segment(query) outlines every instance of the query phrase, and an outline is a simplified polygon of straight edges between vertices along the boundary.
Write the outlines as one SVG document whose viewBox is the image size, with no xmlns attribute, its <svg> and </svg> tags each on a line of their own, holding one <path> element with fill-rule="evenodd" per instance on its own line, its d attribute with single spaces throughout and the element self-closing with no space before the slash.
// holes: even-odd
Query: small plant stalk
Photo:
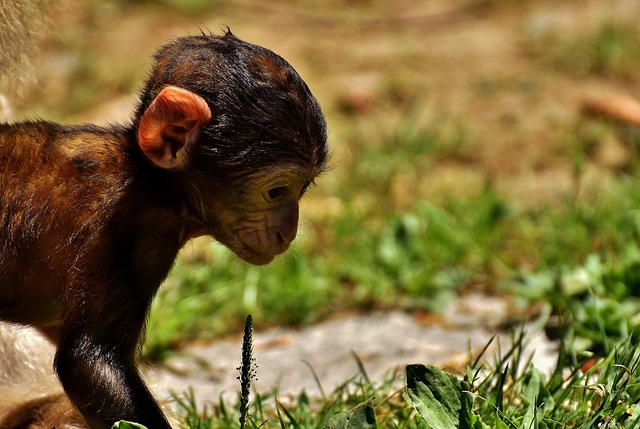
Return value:
<svg viewBox="0 0 640 429">
<path fill-rule="evenodd" d="M 239 421 L 241 429 L 244 429 L 247 417 L 251 383 L 251 379 L 255 378 L 257 365 L 255 365 L 255 359 L 253 356 L 253 340 L 252 336 L 253 332 L 252 321 L 252 316 L 248 314 L 245 324 L 244 333 L 242 343 L 242 357 L 241 366 L 237 370 L 241 373 L 238 377 L 241 384 L 240 407 L 240 414 Z"/>
</svg>

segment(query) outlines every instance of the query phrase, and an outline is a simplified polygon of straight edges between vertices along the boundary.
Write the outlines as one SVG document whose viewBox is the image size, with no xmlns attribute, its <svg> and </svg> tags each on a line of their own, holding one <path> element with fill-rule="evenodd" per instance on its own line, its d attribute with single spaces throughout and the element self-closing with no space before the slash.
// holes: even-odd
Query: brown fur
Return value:
<svg viewBox="0 0 640 429">
<path fill-rule="evenodd" d="M 4 416 L 0 411 L 0 421 L 2 429 L 86 429 L 88 426 L 78 411 L 70 402 L 67 396 L 63 392 L 56 394 L 34 399 L 24 402 L 12 409 Z"/>
<path fill-rule="evenodd" d="M 286 250 L 297 233 L 299 199 L 316 176 L 324 170 L 327 159 L 326 125 L 320 108 L 304 82 L 287 62 L 267 49 L 239 40 L 229 33 L 221 37 L 204 35 L 181 38 L 157 51 L 155 66 L 140 96 L 140 104 L 130 124 L 103 128 L 90 125 L 64 126 L 44 121 L 0 125 L 0 319 L 35 326 L 56 344 L 54 367 L 66 395 L 38 396 L 21 408 L 37 416 L 32 421 L 16 411 L 14 420 L 25 427 L 55 415 L 71 401 L 92 428 L 109 428 L 116 420 L 131 420 L 156 429 L 171 427 L 135 368 L 135 356 L 144 328 L 150 302 L 171 267 L 179 249 L 190 237 L 211 235 L 247 262 L 264 265 Z"/>
</svg>

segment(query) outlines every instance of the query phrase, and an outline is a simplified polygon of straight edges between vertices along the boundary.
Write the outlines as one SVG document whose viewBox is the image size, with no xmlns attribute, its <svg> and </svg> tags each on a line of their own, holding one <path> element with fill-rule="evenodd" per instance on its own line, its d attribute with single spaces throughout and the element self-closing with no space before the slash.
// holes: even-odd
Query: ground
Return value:
<svg viewBox="0 0 640 429">
<path fill-rule="evenodd" d="M 255 390 L 263 394 L 277 388 L 281 399 L 294 398 L 303 391 L 315 397 L 329 394 L 352 377 L 359 378 L 367 377 L 379 383 L 397 373 L 396 386 L 400 389 L 404 380 L 405 365 L 416 363 L 436 365 L 458 374 L 464 374 L 468 363 L 488 344 L 493 336 L 500 331 L 498 327 L 509 319 L 509 304 L 505 300 L 474 294 L 451 303 L 441 317 L 426 317 L 412 316 L 402 312 L 390 312 L 340 317 L 301 329 L 279 328 L 256 332 L 254 339 L 254 355 L 257 366 L 257 379 L 252 383 Z M 158 367 L 148 369 L 147 379 L 161 397 L 169 397 L 171 392 L 182 393 L 192 388 L 199 403 L 216 402 L 221 394 L 229 404 L 235 402 L 239 389 L 238 372 L 234 370 L 241 364 L 241 340 L 239 336 L 207 344 L 199 344 L 188 347 L 182 354 L 170 358 Z M 557 345 L 547 339 L 539 324 L 532 323 L 527 326 L 527 349 L 524 354 L 533 356 L 533 363 L 548 375 L 555 368 Z M 501 346 L 505 350 L 512 344 L 508 335 L 504 333 L 489 346 L 490 354 L 497 352 Z M 362 373 L 360 363 L 367 373 Z"/>
</svg>

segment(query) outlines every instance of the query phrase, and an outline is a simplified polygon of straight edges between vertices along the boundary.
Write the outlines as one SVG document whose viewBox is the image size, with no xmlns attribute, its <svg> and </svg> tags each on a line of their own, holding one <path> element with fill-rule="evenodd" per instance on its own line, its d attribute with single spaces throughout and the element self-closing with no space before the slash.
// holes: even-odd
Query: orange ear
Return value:
<svg viewBox="0 0 640 429">
<path fill-rule="evenodd" d="M 186 166 L 186 152 L 198 139 L 203 127 L 210 122 L 212 114 L 207 104 L 203 98 L 193 92 L 174 86 L 166 86 L 158 95 L 142 115 L 138 130 L 138 144 L 146 156 L 157 165 L 163 168 L 180 168 Z"/>
</svg>

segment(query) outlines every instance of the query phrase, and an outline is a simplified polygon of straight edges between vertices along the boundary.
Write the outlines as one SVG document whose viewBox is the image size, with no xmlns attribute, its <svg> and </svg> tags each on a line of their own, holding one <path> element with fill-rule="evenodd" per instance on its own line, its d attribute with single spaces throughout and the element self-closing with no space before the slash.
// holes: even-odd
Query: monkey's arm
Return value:
<svg viewBox="0 0 640 429">
<path fill-rule="evenodd" d="M 60 340 L 55 360 L 56 370 L 66 393 L 81 412 L 92 428 L 110 428 L 117 420 L 128 420 L 142 424 L 151 429 L 169 429 L 170 425 L 136 369 L 135 360 L 151 301 L 161 283 L 168 273 L 179 249 L 179 219 L 175 211 L 157 202 L 148 190 L 145 202 L 133 184 L 115 210 L 115 215 L 107 222 L 102 235 L 87 244 L 86 257 L 78 267 L 65 290 L 64 304 L 65 312 Z"/>
<path fill-rule="evenodd" d="M 134 309 L 129 305 L 121 305 L 126 311 L 118 311 L 122 314 L 113 314 L 115 307 L 109 307 L 110 314 L 105 315 L 98 311 L 91 314 L 87 312 L 71 313 L 65 320 L 62 337 L 55 358 L 55 367 L 65 391 L 73 402 L 79 409 L 92 428 L 108 429 L 117 421 L 123 419 L 140 423 L 149 428 L 169 429 L 170 426 L 136 369 L 134 359 L 137 343 L 137 333 L 141 331 L 145 320 L 146 309 Z M 118 340 L 114 340 L 114 332 L 120 332 Z"/>
</svg>

